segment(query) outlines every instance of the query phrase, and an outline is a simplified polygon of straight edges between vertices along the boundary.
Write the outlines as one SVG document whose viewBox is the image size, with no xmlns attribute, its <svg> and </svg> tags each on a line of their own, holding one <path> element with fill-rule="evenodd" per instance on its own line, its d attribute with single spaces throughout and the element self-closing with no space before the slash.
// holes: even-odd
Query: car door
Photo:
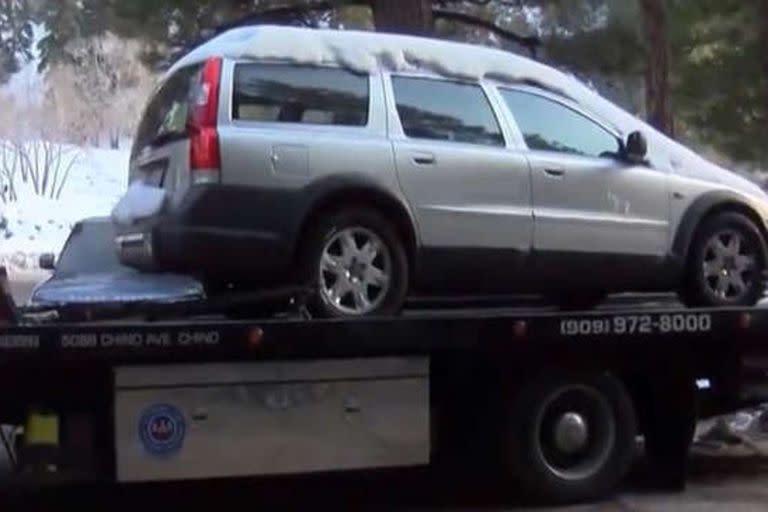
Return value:
<svg viewBox="0 0 768 512">
<path fill-rule="evenodd" d="M 444 287 L 458 287 L 478 290 L 503 286 L 504 277 L 510 277 L 530 252 L 533 230 L 529 167 L 524 154 L 507 149 L 503 129 L 481 84 L 451 81 L 429 77 L 391 76 L 389 95 L 392 112 L 390 127 L 399 181 L 416 219 L 423 249 L 420 270 L 422 280 Z"/>
<path fill-rule="evenodd" d="M 529 88 L 501 88 L 500 92 L 514 119 L 527 146 L 532 173 L 532 187 L 534 222 L 534 251 L 541 266 L 567 275 L 575 280 L 584 278 L 602 286 L 615 277 L 634 283 L 639 279 L 648 279 L 649 268 L 642 263 L 660 263 L 667 254 L 670 237 L 668 175 L 643 163 L 631 163 L 622 157 L 622 144 L 618 134 L 566 101 L 552 95 Z"/>
</svg>

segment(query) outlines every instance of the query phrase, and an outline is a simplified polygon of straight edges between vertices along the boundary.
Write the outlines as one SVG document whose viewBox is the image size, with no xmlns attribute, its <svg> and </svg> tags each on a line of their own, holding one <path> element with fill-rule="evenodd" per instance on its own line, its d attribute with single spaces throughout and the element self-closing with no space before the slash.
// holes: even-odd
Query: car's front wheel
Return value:
<svg viewBox="0 0 768 512">
<path fill-rule="evenodd" d="M 711 307 L 740 306 L 752 306 L 761 299 L 765 291 L 765 283 L 766 259 L 763 240 L 760 230 L 746 217 L 737 213 L 723 213 L 705 221 L 694 240 L 688 265 L 684 287 L 681 294 L 683 300 L 688 306 Z"/>
<path fill-rule="evenodd" d="M 408 261 L 403 242 L 396 228 L 379 213 L 373 210 L 362 208 L 348 208 L 324 217 L 309 234 L 304 253 L 304 278 L 315 292 L 310 305 L 314 313 L 326 317 L 355 317 L 396 314 L 403 308 L 408 286 Z"/>
</svg>

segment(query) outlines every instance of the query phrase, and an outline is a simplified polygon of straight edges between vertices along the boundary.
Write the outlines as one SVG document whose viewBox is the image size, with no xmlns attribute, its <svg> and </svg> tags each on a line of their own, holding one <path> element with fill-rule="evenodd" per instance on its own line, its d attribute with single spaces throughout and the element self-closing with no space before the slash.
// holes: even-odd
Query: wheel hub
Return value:
<svg viewBox="0 0 768 512">
<path fill-rule="evenodd" d="M 570 455 L 578 453 L 584 450 L 588 443 L 589 437 L 589 431 L 587 421 L 581 414 L 574 412 L 567 412 L 560 417 L 555 424 L 554 433 L 554 442 L 556 447 L 562 452 Z"/>
<path fill-rule="evenodd" d="M 347 268 L 348 273 L 350 279 L 357 281 L 361 281 L 363 279 L 368 266 L 366 263 L 359 261 L 355 258 L 353 258 L 350 264 Z"/>
<path fill-rule="evenodd" d="M 537 449 L 544 464 L 551 473 L 564 480 L 577 481 L 586 479 L 599 472 L 609 457 L 616 438 L 615 424 L 607 401 L 602 395 L 592 388 L 575 384 L 556 389 L 542 402 L 535 421 L 537 432 Z"/>
</svg>

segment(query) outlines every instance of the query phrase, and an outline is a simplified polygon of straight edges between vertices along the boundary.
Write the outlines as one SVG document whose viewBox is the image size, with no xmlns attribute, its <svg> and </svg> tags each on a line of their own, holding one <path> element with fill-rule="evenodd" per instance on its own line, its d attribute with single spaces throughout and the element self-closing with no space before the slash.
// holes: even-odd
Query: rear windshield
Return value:
<svg viewBox="0 0 768 512">
<path fill-rule="evenodd" d="M 132 152 L 133 157 L 139 154 L 145 147 L 161 145 L 171 141 L 186 137 L 186 127 L 188 110 L 192 88 L 197 81 L 202 65 L 195 65 L 179 70 L 160 86 L 147 106 L 139 126 Z"/>
</svg>

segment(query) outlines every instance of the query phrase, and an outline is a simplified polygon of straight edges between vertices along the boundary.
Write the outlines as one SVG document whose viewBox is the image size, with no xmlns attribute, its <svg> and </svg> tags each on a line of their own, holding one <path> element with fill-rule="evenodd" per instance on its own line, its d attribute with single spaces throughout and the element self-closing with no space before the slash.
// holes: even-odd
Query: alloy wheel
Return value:
<svg viewBox="0 0 768 512">
<path fill-rule="evenodd" d="M 752 280 L 757 269 L 758 256 L 756 248 L 740 233 L 735 230 L 723 230 L 711 237 L 706 244 L 703 255 L 702 270 L 708 292 L 719 300 L 729 302 L 736 302 L 749 293 Z"/>
<path fill-rule="evenodd" d="M 358 227 L 351 227 L 339 231 L 330 238 L 323 248 L 319 265 L 319 290 L 322 300 L 341 314 L 359 316 L 369 313 L 379 307 L 387 295 L 392 277 L 392 259 L 389 249 L 379 236 L 369 229 Z"/>
</svg>

